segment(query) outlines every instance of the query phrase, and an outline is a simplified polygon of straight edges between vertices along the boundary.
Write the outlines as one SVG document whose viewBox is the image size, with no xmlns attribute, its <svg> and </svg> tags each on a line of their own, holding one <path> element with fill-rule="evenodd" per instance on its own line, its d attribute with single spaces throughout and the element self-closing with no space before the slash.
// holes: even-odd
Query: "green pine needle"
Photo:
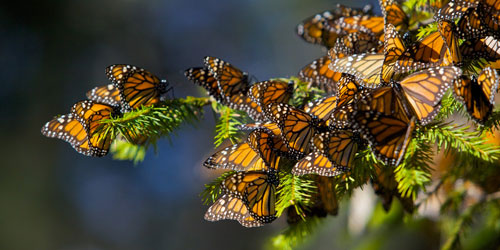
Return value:
<svg viewBox="0 0 500 250">
<path fill-rule="evenodd" d="M 291 225 L 287 228 L 280 234 L 276 236 L 271 239 L 271 244 L 272 248 L 277 249 L 289 250 L 293 249 L 297 246 L 305 241 L 310 238 L 310 237 L 318 227 L 321 224 L 322 220 L 316 217 L 308 217 L 308 219 L 304 221 L 299 221 L 297 224 Z"/>
<path fill-rule="evenodd" d="M 277 194 L 278 198 L 276 204 L 277 217 L 280 217 L 283 212 L 290 206 L 294 206 L 298 214 L 302 216 L 302 207 L 308 207 L 311 203 L 311 197 L 316 191 L 316 186 L 314 181 L 307 176 L 296 176 L 292 174 L 288 173 L 280 173 L 280 185 Z"/>
<path fill-rule="evenodd" d="M 405 158 L 402 163 L 395 168 L 395 178 L 398 183 L 398 190 L 402 197 L 407 197 L 415 200 L 419 190 L 425 190 L 425 186 L 430 183 L 431 179 L 430 166 L 433 160 L 433 151 L 431 146 L 417 139 L 413 139 L 410 143 L 406 152 Z"/>
<path fill-rule="evenodd" d="M 113 139 L 120 135 L 124 138 L 132 142 L 130 138 L 146 138 L 146 142 L 143 146 L 146 148 L 151 144 L 155 146 L 156 141 L 163 136 L 168 136 L 178 128 L 183 123 L 193 123 L 199 119 L 203 113 L 203 107 L 211 102 L 206 98 L 188 97 L 186 98 L 171 99 L 153 106 L 145 106 L 124 114 L 120 117 L 114 117 L 102 121 L 103 125 L 95 132 L 105 134 L 110 134 Z M 123 144 L 112 152 L 118 153 L 117 159 L 128 159 L 140 161 L 141 156 L 140 149 L 135 149 L 139 155 L 134 157 L 134 149 L 129 145 Z"/>
<path fill-rule="evenodd" d="M 217 122 L 216 127 L 216 134 L 214 138 L 215 139 L 214 143 L 216 147 L 220 146 L 226 139 L 230 139 L 233 144 L 237 143 L 241 138 L 242 133 L 237 127 L 245 123 L 246 123 L 246 115 L 242 112 L 234 110 L 226 106 L 218 104 L 213 107 L 215 111 L 221 115 Z"/>
<path fill-rule="evenodd" d="M 227 171 L 229 172 L 225 172 L 211 182 L 207 184 L 205 184 L 205 188 L 203 192 L 199 195 L 202 196 L 202 200 L 204 205 L 210 204 L 214 202 L 215 202 L 222 192 L 221 187 L 222 182 L 229 176 L 237 172 L 234 171 Z"/>
<path fill-rule="evenodd" d="M 146 147 L 141 145 L 136 145 L 128 142 L 124 140 L 116 139 L 113 143 L 111 147 L 111 152 L 113 156 L 113 159 L 118 160 L 124 160 L 133 161 L 135 165 L 136 164 L 143 161 L 145 157 L 146 153 Z"/>
<path fill-rule="evenodd" d="M 419 133 L 419 138 L 425 142 L 431 143 L 435 143 L 438 149 L 444 149 L 446 154 L 451 152 L 465 154 L 464 160 L 470 159 L 468 160 L 479 159 L 488 162 L 492 162 L 498 160 L 500 156 L 500 147 L 490 143 L 486 143 L 487 139 L 481 134 L 476 131 L 471 131 L 469 126 L 458 125 L 444 122 L 435 122 L 422 128 Z"/>
</svg>

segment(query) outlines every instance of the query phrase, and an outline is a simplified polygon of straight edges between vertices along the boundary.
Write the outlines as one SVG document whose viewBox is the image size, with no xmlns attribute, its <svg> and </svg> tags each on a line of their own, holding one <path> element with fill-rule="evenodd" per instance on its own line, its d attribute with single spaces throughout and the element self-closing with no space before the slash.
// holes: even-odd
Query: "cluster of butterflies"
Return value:
<svg viewBox="0 0 500 250">
<path fill-rule="evenodd" d="M 257 123 L 243 125 L 240 129 L 251 130 L 246 140 L 221 150 L 206 160 L 204 167 L 236 170 L 221 183 L 222 196 L 206 211 L 205 219 L 212 221 L 232 219 L 247 227 L 261 226 L 276 219 L 275 199 L 279 182 L 280 162 L 285 158 L 296 162 L 291 171 L 294 175 L 313 174 L 320 177 L 330 177 L 342 175 L 351 169 L 356 153 L 368 145 L 378 160 L 388 166 L 395 166 L 401 163 L 417 126 L 425 126 L 434 120 L 440 111 L 442 98 L 450 89 L 458 101 L 462 102 L 474 121 L 481 124 L 487 121 L 492 112 L 499 81 L 496 69 L 500 58 L 499 22 L 500 3 L 492 0 L 455 0 L 441 4 L 435 16 L 437 30 L 417 41 L 412 40 L 415 35 L 408 17 L 399 3 L 392 0 L 381 0 L 382 16 L 372 15 L 371 8 L 355 9 L 339 6 L 335 10 L 323 12 L 305 20 L 297 28 L 298 35 L 308 42 L 322 45 L 329 49 L 328 54 L 305 66 L 298 74 L 301 80 L 324 91 L 327 95 L 297 108 L 287 103 L 292 95 L 290 84 L 279 81 L 248 82 L 248 74 L 215 57 L 205 57 L 204 67 L 188 69 L 185 73 L 187 78 L 204 87 L 214 99 L 234 109 L 246 111 Z M 386 174 L 379 165 L 381 179 L 373 181 L 376 192 L 385 195 L 384 200 L 388 204 L 397 193 L 397 185 L 392 172 Z M 472 66 L 479 60 L 486 61 L 487 67 L 478 70 Z M 323 204 L 336 204 L 323 198 Z M 411 198 L 407 210 L 413 210 Z"/>
<path fill-rule="evenodd" d="M 108 152 L 114 136 L 103 128 L 103 121 L 112 117 L 118 117 L 124 113 L 129 112 L 142 106 L 149 106 L 157 104 L 165 98 L 164 94 L 168 92 L 168 84 L 165 80 L 161 80 L 157 77 L 146 70 L 135 66 L 118 64 L 120 65 L 112 65 L 106 68 L 106 73 L 112 84 L 96 87 L 85 94 L 88 99 L 80 101 L 73 105 L 69 114 L 59 116 L 46 123 L 42 128 L 41 133 L 48 137 L 61 139 L 69 143 L 78 152 L 85 155 L 98 157 L 105 156 Z M 137 134 L 136 131 L 125 131 L 126 133 L 122 135 L 125 139 L 134 144 L 141 145 L 147 143 L 147 137 Z"/>
<path fill-rule="evenodd" d="M 499 81 L 496 69 L 500 67 L 500 0 L 453 0 L 430 6 L 438 9 L 434 17 L 438 29 L 416 42 L 414 26 L 399 3 L 393 0 L 381 0 L 382 17 L 374 15 L 369 7 L 354 9 L 338 5 L 337 9 L 317 14 L 298 25 L 297 34 L 308 42 L 322 45 L 328 49 L 328 54 L 306 65 L 298 74 L 301 80 L 325 92 L 325 96 L 298 107 L 288 104 L 293 95 L 293 82 L 274 80 L 251 83 L 247 73 L 218 58 L 206 57 L 202 66 L 185 70 L 186 77 L 207 90 L 208 94 L 221 104 L 246 112 L 256 123 L 242 125 L 239 129 L 250 131 L 246 140 L 219 151 L 205 161 L 204 167 L 233 170 L 221 184 L 222 194 L 206 212 L 205 219 L 212 221 L 232 219 L 247 227 L 261 226 L 276 219 L 276 191 L 280 183 L 279 176 L 285 162 L 293 162 L 292 175 L 313 174 L 320 191 L 316 197 L 322 213 L 336 214 L 337 205 L 331 177 L 347 174 L 352 167 L 356 153 L 368 145 L 379 160 L 387 166 L 400 165 L 417 126 L 424 126 L 434 120 L 440 110 L 442 98 L 450 87 L 456 99 L 462 102 L 474 121 L 481 124 L 487 121 L 492 112 Z M 102 121 L 142 107 L 159 104 L 167 91 L 167 83 L 145 70 L 131 65 L 112 65 L 105 70 L 112 84 L 95 88 L 87 93 L 87 100 L 76 103 L 68 114 L 54 118 L 42 128 L 42 134 L 67 141 L 80 153 L 91 156 L 106 156 L 114 136 L 103 130 Z M 389 203 L 397 189 L 392 171 L 384 172 L 384 167 L 378 166 L 379 180 L 373 180 L 376 191 L 386 195 L 384 199 Z M 145 143 L 147 139 L 130 130 L 124 138 L 135 144 Z M 476 67 L 479 61 L 487 64 L 481 70 Z"/>
</svg>

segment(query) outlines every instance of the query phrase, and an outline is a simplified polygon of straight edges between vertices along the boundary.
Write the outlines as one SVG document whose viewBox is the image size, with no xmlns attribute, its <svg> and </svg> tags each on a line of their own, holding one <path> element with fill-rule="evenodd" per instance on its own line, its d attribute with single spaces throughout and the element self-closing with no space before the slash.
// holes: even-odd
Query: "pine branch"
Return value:
<svg viewBox="0 0 500 250">
<path fill-rule="evenodd" d="M 245 115 L 241 112 L 232 109 L 226 106 L 220 105 L 219 104 L 214 106 L 215 111 L 221 115 L 216 125 L 216 134 L 214 143 L 216 147 L 220 146 L 226 139 L 230 139 L 233 144 L 237 142 L 240 138 L 241 132 L 237 127 L 245 123 Z"/>
<path fill-rule="evenodd" d="M 271 239 L 271 244 L 274 249 L 278 249 L 289 250 L 293 249 L 300 244 L 301 244 L 308 239 L 310 239 L 310 235 L 314 233 L 314 232 L 321 223 L 322 220 L 316 217 L 308 217 L 308 220 L 298 222 L 297 224 L 291 225 L 287 228 L 280 234 L 276 236 Z"/>
<path fill-rule="evenodd" d="M 191 123 L 199 119 L 199 117 L 203 112 L 202 107 L 210 103 L 209 98 L 202 98 L 188 97 L 185 99 L 181 98 L 168 100 L 157 105 L 153 106 L 144 106 L 140 108 L 124 114 L 120 117 L 114 117 L 110 119 L 103 120 L 103 127 L 100 132 L 111 133 L 114 135 L 122 134 L 125 138 L 130 137 L 131 134 L 135 136 L 142 136 L 154 141 L 162 136 L 167 136 L 184 122 Z"/>
<path fill-rule="evenodd" d="M 111 147 L 111 152 L 113 156 L 113 159 L 118 160 L 126 160 L 133 161 L 135 165 L 136 164 L 143 161 L 145 157 L 146 152 L 146 148 L 145 146 L 133 144 L 124 140 L 116 139 L 113 143 Z"/>
<path fill-rule="evenodd" d="M 458 218 L 454 225 L 450 236 L 443 245 L 441 249 L 446 250 L 456 249 L 460 248 L 460 236 L 463 235 L 470 226 L 471 225 L 475 215 L 479 213 L 478 211 L 484 207 L 485 203 L 483 202 L 479 202 L 473 205 L 472 205 L 465 210 Z"/>
<path fill-rule="evenodd" d="M 207 184 L 205 184 L 205 188 L 203 192 L 199 195 L 203 197 L 202 198 L 203 204 L 206 205 L 215 202 L 221 193 L 221 185 L 224 180 L 229 176 L 235 173 L 235 171 L 227 171 L 229 172 L 225 172 L 211 182 Z"/>
<path fill-rule="evenodd" d="M 288 173 L 280 172 L 280 185 L 277 194 L 278 198 L 276 204 L 277 217 L 281 216 L 282 213 L 290 206 L 294 206 L 298 214 L 302 216 L 302 207 L 306 207 L 310 205 L 312 196 L 317 190 L 314 180 L 307 176 L 296 176 L 292 174 Z"/>
<path fill-rule="evenodd" d="M 455 99 L 451 93 L 447 91 L 447 94 L 442 98 L 441 103 L 441 109 L 435 119 L 437 121 L 441 121 L 446 119 L 450 116 L 458 112 L 459 113 L 464 116 L 466 115 L 464 109 L 463 104 Z"/>
<path fill-rule="evenodd" d="M 462 160 L 467 161 L 477 159 L 488 162 L 492 162 L 498 160 L 500 155 L 500 147 L 489 143 L 486 143 L 487 139 L 476 131 L 469 131 L 470 127 L 468 126 L 459 125 L 442 122 L 437 122 L 426 126 L 419 130 L 418 137 L 423 141 L 429 143 L 435 143 L 439 149 L 445 148 L 445 153 L 450 153 L 451 150 L 456 154 L 458 153 L 465 154 Z"/>
<path fill-rule="evenodd" d="M 427 36 L 434 32 L 436 32 L 438 27 L 436 22 L 433 22 L 433 23 L 420 27 L 419 27 L 417 35 L 417 39 L 422 39 Z"/>
<path fill-rule="evenodd" d="M 335 189 L 337 191 L 337 195 L 338 199 L 342 199 L 342 197 L 346 196 L 350 197 L 353 190 L 366 184 L 370 179 L 376 175 L 374 167 L 377 165 L 383 165 L 383 163 L 378 160 L 370 149 L 364 149 L 357 153 L 353 162 L 353 165 L 349 172 L 337 178 L 341 179 L 336 186 Z"/>
<path fill-rule="evenodd" d="M 431 146 L 414 138 L 410 143 L 406 152 L 406 154 L 402 164 L 396 167 L 395 172 L 395 178 L 398 183 L 398 190 L 402 197 L 407 197 L 415 200 L 419 190 L 425 190 L 425 186 L 431 181 L 430 165 L 433 159 L 433 151 Z"/>
</svg>

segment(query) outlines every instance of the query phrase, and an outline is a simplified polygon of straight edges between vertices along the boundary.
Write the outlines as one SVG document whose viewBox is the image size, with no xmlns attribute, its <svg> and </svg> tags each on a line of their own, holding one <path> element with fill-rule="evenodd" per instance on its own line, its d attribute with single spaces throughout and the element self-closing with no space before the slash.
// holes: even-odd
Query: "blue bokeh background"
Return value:
<svg viewBox="0 0 500 250">
<path fill-rule="evenodd" d="M 320 47 L 305 43 L 295 33 L 295 26 L 302 20 L 318 12 L 333 8 L 336 3 L 326 0 L 275 0 L 215 1 L 175 0 L 167 1 L 107 0 L 69 1 L 27 1 L 2 3 L 0 10 L 0 66 L 2 78 L 0 93 L 1 128 L 0 217 L 0 249 L 235 249 L 258 249 L 269 237 L 283 229 L 286 224 L 283 219 L 261 229 L 245 229 L 235 222 L 212 223 L 204 221 L 203 216 L 207 206 L 202 205 L 199 195 L 205 184 L 215 177 L 214 172 L 203 169 L 202 163 L 213 151 L 214 117 L 208 108 L 204 119 L 196 126 L 185 125 L 169 140 L 160 140 L 156 152 L 150 148 L 144 162 L 137 165 L 128 162 L 112 160 L 110 156 L 99 158 L 85 157 L 75 152 L 68 144 L 58 140 L 45 138 L 40 133 L 40 128 L 55 115 L 67 113 L 73 103 L 85 98 L 86 91 L 96 86 L 108 83 L 103 69 L 110 64 L 123 63 L 141 66 L 170 82 L 175 90 L 176 97 L 205 95 L 201 89 L 184 78 L 183 71 L 190 67 L 202 65 L 202 58 L 207 55 L 219 57 L 248 72 L 260 80 L 294 75 L 307 63 L 325 54 Z M 349 1 L 349 6 L 360 7 L 368 2 Z"/>
</svg>

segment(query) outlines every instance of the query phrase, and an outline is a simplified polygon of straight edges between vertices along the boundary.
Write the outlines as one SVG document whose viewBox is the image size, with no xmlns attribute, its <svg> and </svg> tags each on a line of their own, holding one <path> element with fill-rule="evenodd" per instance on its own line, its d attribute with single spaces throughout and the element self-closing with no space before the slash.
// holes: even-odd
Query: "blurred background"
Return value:
<svg viewBox="0 0 500 250">
<path fill-rule="evenodd" d="M 110 156 L 102 158 L 90 158 L 77 153 L 64 141 L 42 137 L 40 128 L 55 115 L 67 113 L 74 103 L 85 98 L 85 93 L 95 86 L 109 84 L 103 70 L 110 64 L 124 63 L 140 66 L 169 81 L 174 87 L 176 97 L 205 95 L 201 89 L 184 78 L 183 71 L 190 67 L 202 65 L 202 57 L 209 55 L 219 57 L 248 72 L 259 80 L 295 75 L 307 63 L 325 54 L 321 48 L 302 41 L 295 33 L 296 24 L 314 14 L 334 7 L 336 2 L 324 0 L 277 0 L 211 1 L 177 0 L 161 1 L 55 0 L 51 1 L 9 1 L 0 7 L 0 60 L 3 82 L 0 91 L 1 128 L 0 221 L 0 249 L 260 249 L 270 237 L 277 234 L 287 226 L 283 218 L 263 228 L 247 229 L 232 221 L 209 223 L 202 218 L 208 206 L 203 205 L 199 194 L 214 175 L 202 167 L 202 162 L 213 152 L 214 120 L 209 109 L 198 126 L 183 126 L 171 140 L 160 141 L 156 152 L 150 148 L 144 162 L 136 165 L 129 162 L 112 160 Z M 302 248 L 329 249 L 364 248 L 359 236 L 347 234 L 347 203 L 338 217 L 328 219 L 315 237 Z M 436 242 L 435 236 L 399 231 L 399 226 L 394 226 L 396 240 L 376 238 L 378 246 L 416 248 L 429 247 L 428 242 Z M 364 2 L 356 0 L 345 3 L 355 8 L 368 3 L 377 6 L 377 1 Z M 408 239 L 418 243 L 409 246 Z"/>
</svg>

